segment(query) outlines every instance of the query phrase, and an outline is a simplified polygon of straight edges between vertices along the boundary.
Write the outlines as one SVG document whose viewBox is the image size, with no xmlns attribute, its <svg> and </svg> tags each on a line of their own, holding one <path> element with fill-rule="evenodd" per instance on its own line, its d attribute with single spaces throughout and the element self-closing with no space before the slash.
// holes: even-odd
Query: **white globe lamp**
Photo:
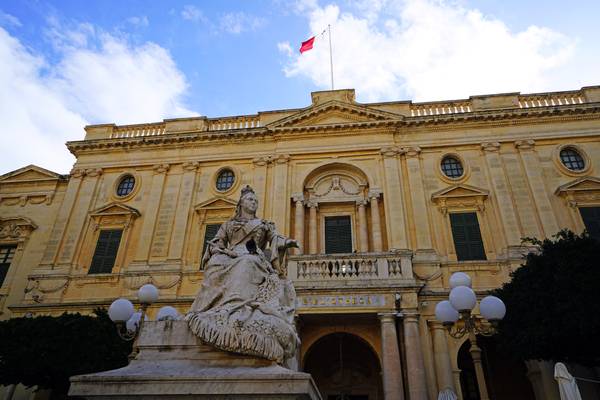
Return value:
<svg viewBox="0 0 600 400">
<path fill-rule="evenodd" d="M 173 307 L 171 306 L 164 306 L 158 311 L 156 319 L 157 321 L 172 320 L 178 320 L 179 318 L 179 314 L 177 310 Z"/>
<path fill-rule="evenodd" d="M 436 305 L 435 312 L 436 318 L 440 321 L 445 325 L 451 325 L 455 323 L 459 318 L 459 313 L 452 306 L 449 301 L 445 300 L 440 302 Z"/>
<path fill-rule="evenodd" d="M 124 322 L 130 319 L 134 312 L 134 308 L 133 304 L 128 299 L 121 298 L 114 301 L 110 306 L 108 311 L 109 317 L 113 322 Z"/>
<path fill-rule="evenodd" d="M 155 302 L 158 300 L 159 294 L 158 289 L 154 285 L 150 284 L 146 284 L 139 288 L 138 295 L 139 301 L 144 304 L 150 304 Z"/>
<path fill-rule="evenodd" d="M 451 290 L 449 297 L 450 304 L 459 312 L 470 311 L 475 307 L 476 303 L 476 296 L 473 290 L 466 286 L 457 286 Z"/>
<path fill-rule="evenodd" d="M 449 284 L 451 289 L 452 289 L 459 286 L 465 286 L 471 288 L 472 286 L 472 282 L 471 277 L 467 274 L 463 272 L 457 272 L 452 274 L 449 280 Z"/>
<path fill-rule="evenodd" d="M 492 322 L 498 321 L 503 319 L 506 313 L 506 307 L 502 300 L 497 297 L 493 296 L 487 296 L 481 300 L 480 305 L 480 311 L 482 316 L 486 319 Z"/>
</svg>

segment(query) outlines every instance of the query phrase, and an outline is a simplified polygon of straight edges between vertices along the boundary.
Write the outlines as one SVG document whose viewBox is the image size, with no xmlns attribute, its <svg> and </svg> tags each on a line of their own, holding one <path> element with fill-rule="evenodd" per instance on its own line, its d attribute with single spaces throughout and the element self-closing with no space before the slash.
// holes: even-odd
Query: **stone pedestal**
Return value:
<svg viewBox="0 0 600 400">
<path fill-rule="evenodd" d="M 191 332 L 184 321 L 145 322 L 137 344 L 139 352 L 135 359 L 127 366 L 119 369 L 92 374 L 71 377 L 70 395 L 94 399 L 137 399 L 142 398 L 189 399 L 231 399 L 322 400 L 310 374 L 290 370 L 267 360 L 220 351 L 202 344 Z"/>
</svg>

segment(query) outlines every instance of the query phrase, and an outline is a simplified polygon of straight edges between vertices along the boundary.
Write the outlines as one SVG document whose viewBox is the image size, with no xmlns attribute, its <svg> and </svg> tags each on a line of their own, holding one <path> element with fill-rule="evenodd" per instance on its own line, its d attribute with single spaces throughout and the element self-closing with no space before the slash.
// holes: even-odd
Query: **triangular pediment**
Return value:
<svg viewBox="0 0 600 400">
<path fill-rule="evenodd" d="M 487 197 L 489 193 L 487 190 L 463 184 L 457 184 L 443 189 L 432 194 L 432 199 L 434 200 L 446 198 L 446 199 L 453 198 L 484 197 Z"/>
<path fill-rule="evenodd" d="M 0 183 L 34 182 L 45 181 L 54 181 L 65 178 L 62 175 L 45 169 L 34 165 L 28 165 L 28 166 L 15 170 L 0 176 Z"/>
<path fill-rule="evenodd" d="M 237 202 L 226 197 L 215 197 L 200 203 L 195 206 L 194 210 L 198 211 L 203 210 L 214 210 L 231 209 L 237 207 Z"/>
<path fill-rule="evenodd" d="M 577 192 L 596 191 L 600 191 L 600 178 L 594 177 L 582 177 L 561 186 L 556 190 L 556 194 L 563 194 L 569 192 Z"/>
<path fill-rule="evenodd" d="M 292 115 L 267 125 L 269 129 L 297 128 L 313 126 L 326 126 L 348 124 L 364 124 L 398 120 L 403 116 L 375 109 L 362 105 L 345 103 L 337 100 L 333 100 L 316 106 L 312 106 Z"/>
<path fill-rule="evenodd" d="M 135 217 L 139 217 L 141 215 L 139 211 L 132 207 L 123 204 L 117 203 L 111 203 L 94 210 L 89 214 L 92 216 L 98 216 L 121 215 L 131 215 Z"/>
</svg>

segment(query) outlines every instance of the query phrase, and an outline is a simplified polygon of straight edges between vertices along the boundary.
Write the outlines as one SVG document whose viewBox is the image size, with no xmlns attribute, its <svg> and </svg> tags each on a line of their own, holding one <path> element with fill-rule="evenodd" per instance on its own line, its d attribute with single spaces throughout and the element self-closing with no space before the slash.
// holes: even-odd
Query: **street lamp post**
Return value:
<svg viewBox="0 0 600 400">
<path fill-rule="evenodd" d="M 471 287 L 471 277 L 463 272 L 456 272 L 450 278 L 450 285 L 451 289 L 449 299 L 438 303 L 435 310 L 436 318 L 442 322 L 451 337 L 458 339 L 468 335 L 471 345 L 470 352 L 474 366 L 481 400 L 489 400 L 481 359 L 481 349 L 477 346 L 476 335 L 490 336 L 496 333 L 499 321 L 503 318 L 506 312 L 506 308 L 502 300 L 494 296 L 487 296 L 480 301 L 480 311 L 482 318 L 472 315 L 472 310 L 476 307 L 477 299 Z"/>
<path fill-rule="evenodd" d="M 139 312 L 135 313 L 133 304 L 128 299 L 120 298 L 114 301 L 110 306 L 108 312 L 110 318 L 116 325 L 119 336 L 124 340 L 130 341 L 134 340 L 133 350 L 130 359 L 134 358 L 137 354 L 136 341 L 142 329 L 146 314 L 147 309 L 150 305 L 158 300 L 159 294 L 158 290 L 153 284 L 145 284 L 138 291 L 138 298 L 140 302 L 140 307 Z M 139 323 L 133 315 L 139 313 Z"/>
</svg>

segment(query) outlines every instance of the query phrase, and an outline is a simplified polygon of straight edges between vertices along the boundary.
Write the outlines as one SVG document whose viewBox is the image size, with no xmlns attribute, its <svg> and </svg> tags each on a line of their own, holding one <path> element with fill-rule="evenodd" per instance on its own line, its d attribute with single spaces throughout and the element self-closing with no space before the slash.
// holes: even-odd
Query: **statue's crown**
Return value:
<svg viewBox="0 0 600 400">
<path fill-rule="evenodd" d="M 239 197 L 242 197 L 249 193 L 251 193 L 255 194 L 254 190 L 248 185 L 244 186 L 241 191 L 241 196 Z"/>
</svg>

